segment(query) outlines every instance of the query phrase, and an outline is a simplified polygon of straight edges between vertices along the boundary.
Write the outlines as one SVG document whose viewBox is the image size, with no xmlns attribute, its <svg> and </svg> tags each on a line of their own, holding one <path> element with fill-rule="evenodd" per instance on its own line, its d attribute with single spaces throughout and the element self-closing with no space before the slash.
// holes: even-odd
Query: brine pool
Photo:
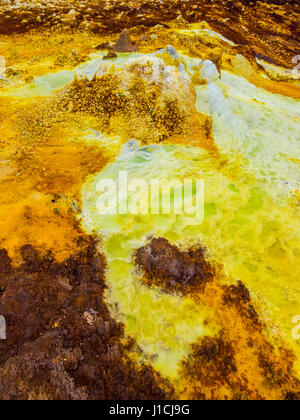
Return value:
<svg viewBox="0 0 300 420">
<path fill-rule="evenodd" d="M 124 145 L 119 139 L 107 139 L 102 134 L 93 133 L 85 137 L 113 150 L 111 162 L 99 173 L 88 177 L 82 188 L 82 226 L 89 233 L 98 233 L 103 240 L 101 246 L 107 258 L 107 301 L 115 317 L 123 322 L 127 334 L 135 338 L 139 346 L 155 368 L 165 376 L 176 378 L 180 361 L 188 354 L 189 345 L 201 336 L 218 334 L 218 326 L 208 308 L 189 297 L 174 296 L 143 285 L 133 262 L 133 252 L 148 243 L 152 237 L 163 237 L 184 249 L 199 242 L 207 248 L 209 256 L 223 267 L 229 283 L 241 279 L 250 291 L 261 318 L 266 323 L 270 341 L 280 336 L 297 356 L 296 371 L 300 379 L 300 342 L 292 337 L 293 318 L 300 313 L 300 251 L 299 194 L 300 172 L 300 100 L 270 93 L 256 87 L 242 77 L 223 71 L 220 81 L 196 87 L 198 111 L 212 117 L 214 138 L 220 152 L 219 158 L 200 148 L 178 145 L 153 145 L 141 146 L 133 140 Z M 96 204 L 99 196 L 96 185 L 103 179 L 116 179 L 120 171 L 127 171 L 129 178 L 141 178 L 148 182 L 154 178 L 167 180 L 202 179 L 205 185 L 204 204 L 205 215 L 202 224 L 193 224 L 187 215 L 99 215 Z M 104 54 L 98 53 L 92 56 L 90 61 L 71 72 L 62 72 L 36 78 L 30 85 L 11 87 L 3 91 L 3 95 L 28 98 L 50 94 L 73 80 L 75 72 L 80 71 L 92 78 Z M 133 55 L 121 54 L 114 65 L 121 65 Z M 200 61 L 185 56 L 188 70 Z"/>
<path fill-rule="evenodd" d="M 130 143 L 123 146 L 118 157 L 99 174 L 89 177 L 82 189 L 83 205 L 82 219 L 84 229 L 90 232 L 98 232 L 103 239 L 103 247 L 108 263 L 107 279 L 109 286 L 107 297 L 115 316 L 124 322 L 127 333 L 135 338 L 156 369 L 168 377 L 176 377 L 179 363 L 187 354 L 189 345 L 202 335 L 215 335 L 218 327 L 208 309 L 189 297 L 172 296 L 147 287 L 141 283 L 133 261 L 133 251 L 149 242 L 151 237 L 164 237 L 172 243 L 185 248 L 199 242 L 206 247 L 212 259 L 223 265 L 229 282 L 242 280 L 250 290 L 272 337 L 281 336 L 300 357 L 300 345 L 292 337 L 292 318 L 300 312 L 299 257 L 299 201 L 298 191 L 300 178 L 299 163 L 300 103 L 296 100 L 273 94 L 257 88 L 241 77 L 223 71 L 221 81 L 197 88 L 197 107 L 199 111 L 212 117 L 215 141 L 222 155 L 218 159 L 199 148 L 180 145 L 153 145 L 141 147 Z M 203 179 L 205 186 L 204 222 L 199 225 L 191 224 L 189 217 L 184 215 L 111 215 L 101 216 L 97 211 L 97 183 L 108 178 L 116 180 L 120 171 L 126 171 L 129 178 L 141 178 L 149 184 L 154 177 L 162 180 Z M 203 322 L 208 318 L 212 319 L 210 323 Z"/>
</svg>

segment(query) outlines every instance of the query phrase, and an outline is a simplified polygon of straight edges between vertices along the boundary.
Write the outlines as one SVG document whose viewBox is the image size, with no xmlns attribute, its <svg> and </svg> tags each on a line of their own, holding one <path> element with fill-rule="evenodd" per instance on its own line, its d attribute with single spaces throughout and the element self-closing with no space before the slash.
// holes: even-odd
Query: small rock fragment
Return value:
<svg viewBox="0 0 300 420">
<path fill-rule="evenodd" d="M 95 49 L 97 50 L 101 50 L 110 49 L 111 47 L 110 48 L 110 43 L 108 42 L 104 42 L 106 43 L 102 43 L 96 46 Z"/>
<path fill-rule="evenodd" d="M 179 58 L 179 54 L 178 53 L 174 47 L 170 45 L 169 44 L 166 48 L 166 52 L 174 59 L 178 59 Z"/>
<path fill-rule="evenodd" d="M 208 82 L 212 82 L 217 81 L 220 79 L 220 74 L 215 64 L 210 60 L 206 60 L 201 64 L 200 69 L 200 75 L 203 80 L 204 81 L 208 83 Z"/>
<path fill-rule="evenodd" d="M 124 29 L 121 34 L 119 39 L 115 45 L 113 46 L 113 50 L 119 52 L 134 52 L 138 50 L 137 46 L 131 41 L 130 35 L 128 29 Z"/>
<path fill-rule="evenodd" d="M 116 53 L 117 52 L 111 51 L 109 51 L 103 58 L 103 60 L 107 60 L 116 58 L 118 57 Z"/>
</svg>

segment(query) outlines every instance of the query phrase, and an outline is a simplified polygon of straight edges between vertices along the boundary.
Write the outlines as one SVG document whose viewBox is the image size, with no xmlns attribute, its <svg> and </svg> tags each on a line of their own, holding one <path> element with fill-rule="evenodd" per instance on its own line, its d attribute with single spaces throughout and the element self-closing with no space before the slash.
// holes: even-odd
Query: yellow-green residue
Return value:
<svg viewBox="0 0 300 420">
<path fill-rule="evenodd" d="M 250 290 L 261 317 L 266 324 L 271 340 L 282 337 L 300 360 L 300 343 L 292 338 L 293 316 L 300 314 L 299 226 L 299 207 L 295 193 L 299 180 L 299 167 L 289 158 L 299 156 L 299 102 L 291 99 L 268 93 L 256 88 L 243 79 L 226 73 L 222 77 L 222 81 L 198 88 L 198 109 L 213 117 L 215 139 L 221 154 L 220 158 L 216 159 L 200 148 L 183 146 L 152 146 L 131 150 L 130 145 L 125 146 L 119 158 L 98 175 L 89 177 L 83 188 L 83 226 L 89 232 L 95 231 L 104 236 L 103 246 L 108 262 L 107 280 L 109 287 L 107 297 L 117 317 L 123 321 L 126 327 L 126 332 L 136 338 L 138 344 L 151 359 L 155 367 L 165 375 L 175 376 L 179 361 L 186 355 L 189 345 L 199 336 L 216 333 L 218 327 L 208 309 L 190 299 L 166 295 L 141 284 L 132 260 L 133 251 L 148 242 L 151 237 L 163 236 L 172 243 L 186 247 L 198 242 L 207 247 L 210 256 L 223 266 L 229 281 L 242 280 Z M 131 177 L 141 178 L 149 182 L 152 178 L 177 179 L 203 179 L 205 183 L 205 217 L 202 225 L 190 225 L 185 215 L 160 216 L 150 215 L 102 216 L 97 213 L 96 203 L 99 195 L 96 190 L 96 185 L 101 179 L 116 178 L 119 171 L 127 171 Z M 300 377 L 300 363 L 296 366 Z"/>
</svg>

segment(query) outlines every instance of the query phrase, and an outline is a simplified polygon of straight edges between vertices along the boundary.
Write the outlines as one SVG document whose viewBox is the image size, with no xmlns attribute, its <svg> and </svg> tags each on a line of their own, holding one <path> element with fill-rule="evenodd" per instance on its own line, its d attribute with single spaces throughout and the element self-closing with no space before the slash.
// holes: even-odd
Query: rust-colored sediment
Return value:
<svg viewBox="0 0 300 420">
<path fill-rule="evenodd" d="M 125 338 L 122 325 L 112 318 L 103 296 L 105 288 L 105 259 L 96 249 L 96 241 L 83 232 L 76 217 L 81 207 L 81 186 L 88 175 L 100 171 L 108 161 L 100 147 L 73 140 L 87 127 L 97 127 L 97 121 L 87 115 L 83 116 L 61 112 L 51 100 L 40 98 L 27 105 L 9 100 L 1 100 L 3 136 L 2 141 L 2 154 L 7 163 L 2 169 L 0 215 L 1 244 L 0 259 L 0 312 L 7 322 L 7 340 L 0 341 L 0 399 L 159 399 L 172 398 L 174 394 L 171 386 L 148 365 L 136 364 L 127 355 L 136 345 L 133 340 Z"/>
<path fill-rule="evenodd" d="M 51 105 L 51 100 L 39 98 L 39 101 L 25 104 L 1 98 L 2 119 L 0 124 L 3 135 L 1 141 L 2 145 L 1 158 L 7 162 L 3 167 L 4 171 L 0 185 L 1 196 L 0 203 L 0 245 L 8 250 L 9 256 L 18 258 L 19 248 L 28 243 L 41 250 L 50 249 L 58 260 L 62 261 L 79 249 L 78 244 L 84 235 L 75 217 L 81 210 L 81 187 L 87 175 L 100 171 L 107 162 L 107 158 L 98 147 L 82 142 L 69 140 L 81 134 L 85 126 L 95 122 L 85 118 L 73 116 L 67 113 L 61 114 Z"/>
<path fill-rule="evenodd" d="M 143 281 L 150 287 L 157 287 L 169 293 L 177 293 L 188 295 L 212 309 L 220 328 L 219 333 L 216 337 L 205 337 L 193 344 L 189 356 L 181 363 L 180 398 L 193 399 L 266 399 L 274 400 L 281 399 L 300 399 L 300 383 L 295 377 L 293 372 L 294 354 L 282 345 L 275 349 L 268 341 L 264 325 L 256 311 L 249 292 L 240 280 L 237 284 L 226 285 L 224 276 L 220 267 L 213 269 L 213 263 L 208 261 L 204 251 L 201 247 L 187 251 L 181 251 L 176 247 L 171 245 L 164 239 L 159 238 L 152 240 L 149 245 L 138 250 L 136 256 L 136 263 L 144 272 Z"/>
<path fill-rule="evenodd" d="M 121 324 L 113 320 L 103 299 L 105 287 L 105 260 L 97 251 L 95 241 L 91 238 L 86 237 L 81 239 L 81 250 L 62 262 L 57 262 L 50 251 L 42 256 L 30 245 L 24 245 L 20 251 L 24 262 L 18 267 L 14 267 L 5 249 L 0 250 L 0 267 L 2 275 L 0 285 L 0 312 L 7 320 L 7 340 L 0 343 L 0 399 L 7 399 L 149 399 L 164 399 L 173 395 L 172 389 L 149 365 L 139 365 L 138 370 L 125 353 L 134 346 L 134 341 L 125 341 Z"/>
<path fill-rule="evenodd" d="M 144 280 L 147 285 L 156 285 L 166 292 L 178 292 L 184 294 L 189 293 L 197 288 L 203 289 L 205 285 L 213 279 L 215 274 L 215 270 L 205 258 L 205 251 L 200 248 L 193 250 L 186 251 L 181 252 L 178 248 L 173 246 L 164 238 L 158 238 L 152 240 L 150 244 L 138 250 L 136 256 L 136 264 L 144 269 L 145 275 Z"/>
<path fill-rule="evenodd" d="M 21 1 L 18 9 L 13 7 L 14 2 L 6 2 L 0 9 L 0 34 L 22 33 L 38 27 L 62 29 L 68 28 L 75 29 L 87 29 L 96 33 L 120 33 L 124 28 L 139 27 L 152 27 L 158 24 L 169 26 L 169 22 L 177 18 L 192 22 L 206 21 L 217 31 L 238 44 L 249 47 L 257 57 L 264 58 L 280 65 L 292 67 L 292 57 L 299 53 L 299 24 L 300 6 L 296 1 L 267 0 L 263 2 L 244 0 L 239 1 L 221 0 L 213 2 L 206 0 L 199 1 L 191 0 L 183 2 L 179 0 L 167 1 L 150 0 L 145 2 L 141 0 L 126 1 L 112 0 L 107 2 L 96 0 L 73 1 L 71 6 L 67 0 L 57 0 L 49 3 L 43 0 L 38 2 L 31 2 Z"/>
</svg>

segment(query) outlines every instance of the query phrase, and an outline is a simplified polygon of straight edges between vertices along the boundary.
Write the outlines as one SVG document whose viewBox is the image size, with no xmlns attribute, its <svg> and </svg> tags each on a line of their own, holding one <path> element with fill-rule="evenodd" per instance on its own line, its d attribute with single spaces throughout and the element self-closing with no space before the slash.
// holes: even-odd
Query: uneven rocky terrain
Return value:
<svg viewBox="0 0 300 420">
<path fill-rule="evenodd" d="M 210 24 L 212 28 L 237 43 L 245 46 L 259 57 L 265 57 L 276 63 L 290 67 L 292 57 L 299 53 L 299 44 L 300 34 L 299 26 L 300 6 L 298 2 L 281 0 L 255 1 L 243 0 L 239 1 L 231 0 L 212 1 L 208 0 L 195 1 L 191 0 L 157 1 L 146 1 L 139 0 L 127 1 L 109 0 L 105 1 L 93 0 L 74 1 L 70 4 L 69 0 L 55 0 L 50 3 L 46 1 L 4 0 L 0 6 L 0 33 L 6 34 L 17 32 L 25 32 L 35 27 L 62 28 L 68 27 L 88 29 L 100 33 L 117 33 L 126 27 L 132 27 L 141 26 L 152 27 L 158 24 L 168 25 L 171 20 L 184 18 L 188 22 L 199 22 L 204 20 Z"/>
</svg>

